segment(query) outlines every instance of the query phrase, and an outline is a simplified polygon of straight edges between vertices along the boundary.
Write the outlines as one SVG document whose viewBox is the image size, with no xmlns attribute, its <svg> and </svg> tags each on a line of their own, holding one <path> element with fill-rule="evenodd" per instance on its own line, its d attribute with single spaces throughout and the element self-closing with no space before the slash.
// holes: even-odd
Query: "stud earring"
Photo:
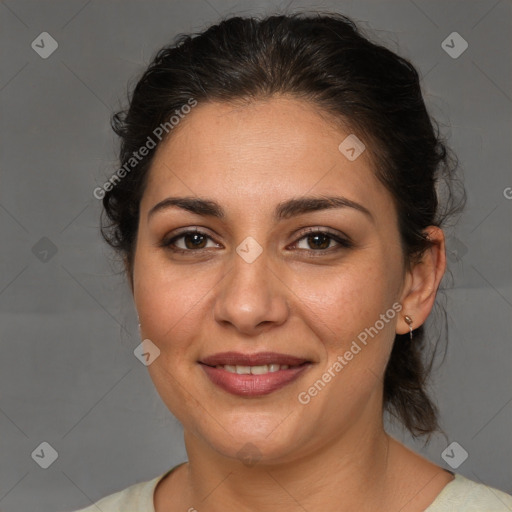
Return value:
<svg viewBox="0 0 512 512">
<path fill-rule="evenodd" d="M 413 321 L 412 318 L 407 315 L 405 315 L 404 319 L 407 324 L 408 324 L 410 331 L 410 338 L 412 341 L 413 335 L 413 330 L 412 325 Z"/>
</svg>

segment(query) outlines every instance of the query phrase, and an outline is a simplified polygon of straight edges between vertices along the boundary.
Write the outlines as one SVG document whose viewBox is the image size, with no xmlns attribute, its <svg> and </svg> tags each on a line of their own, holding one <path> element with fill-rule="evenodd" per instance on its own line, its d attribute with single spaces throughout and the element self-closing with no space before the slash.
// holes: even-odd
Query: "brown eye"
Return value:
<svg viewBox="0 0 512 512">
<path fill-rule="evenodd" d="M 295 244 L 299 249 L 314 252 L 320 252 L 332 249 L 334 250 L 344 248 L 349 248 L 353 246 L 352 242 L 346 238 L 341 237 L 340 235 L 318 229 L 308 230 L 305 235 L 298 239 Z M 300 247 L 301 240 L 305 242 L 306 247 Z"/>
<path fill-rule="evenodd" d="M 185 241 L 185 245 L 187 249 L 199 249 L 204 248 L 207 238 L 207 237 L 199 233 L 190 233 L 188 234 L 182 235 L 183 240 Z"/>
<path fill-rule="evenodd" d="M 163 240 L 160 244 L 160 246 L 176 252 L 193 252 L 208 248 L 207 244 L 209 240 L 213 241 L 211 237 L 204 233 L 197 230 L 190 230 L 181 233 L 169 239 Z M 217 248 L 219 244 L 215 244 Z"/>
<path fill-rule="evenodd" d="M 309 245 L 312 249 L 326 249 L 330 247 L 330 243 L 333 239 L 327 235 L 323 234 L 312 234 L 307 236 L 307 240 Z"/>
</svg>

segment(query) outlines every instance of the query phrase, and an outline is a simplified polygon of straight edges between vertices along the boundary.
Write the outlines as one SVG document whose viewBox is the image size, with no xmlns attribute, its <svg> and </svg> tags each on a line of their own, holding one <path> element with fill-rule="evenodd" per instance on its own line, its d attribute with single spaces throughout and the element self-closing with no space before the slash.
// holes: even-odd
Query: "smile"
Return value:
<svg viewBox="0 0 512 512">
<path fill-rule="evenodd" d="M 269 352 L 253 354 L 245 354 L 233 352 L 225 352 L 206 357 L 198 362 L 209 379 L 214 385 L 231 394 L 246 397 L 254 397 L 266 395 L 281 389 L 294 381 L 313 364 L 309 360 L 294 356 Z"/>
</svg>

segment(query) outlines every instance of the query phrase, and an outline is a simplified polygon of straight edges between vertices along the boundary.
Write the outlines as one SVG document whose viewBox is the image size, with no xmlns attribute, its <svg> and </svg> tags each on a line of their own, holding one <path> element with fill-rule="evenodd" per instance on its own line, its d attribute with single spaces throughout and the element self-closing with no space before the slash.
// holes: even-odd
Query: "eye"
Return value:
<svg viewBox="0 0 512 512">
<path fill-rule="evenodd" d="M 192 252 L 208 248 L 206 244 L 208 240 L 213 240 L 210 236 L 196 229 L 182 232 L 169 239 L 164 239 L 160 245 L 161 247 L 168 248 L 176 252 Z M 182 239 L 183 244 L 180 246 L 176 243 Z M 220 245 L 215 243 L 214 246 L 218 247 Z"/>
<path fill-rule="evenodd" d="M 306 231 L 305 235 L 298 239 L 293 246 L 298 246 L 304 240 L 306 247 L 298 247 L 298 248 L 312 252 L 325 252 L 332 249 L 349 248 L 353 246 L 353 243 L 347 238 L 342 237 L 338 234 L 318 228 L 311 228 Z M 338 247 L 330 245 L 333 241 Z"/>
</svg>

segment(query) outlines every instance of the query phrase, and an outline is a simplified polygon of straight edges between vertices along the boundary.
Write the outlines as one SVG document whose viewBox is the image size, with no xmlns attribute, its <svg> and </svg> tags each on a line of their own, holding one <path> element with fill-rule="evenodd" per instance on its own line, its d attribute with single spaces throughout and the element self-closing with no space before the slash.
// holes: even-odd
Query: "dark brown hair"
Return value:
<svg viewBox="0 0 512 512">
<path fill-rule="evenodd" d="M 439 134 L 438 124 L 427 113 L 420 86 L 419 75 L 411 63 L 383 46 L 369 41 L 351 19 L 337 13 L 276 15 L 261 19 L 236 17 L 228 18 L 198 34 L 180 34 L 171 45 L 159 50 L 131 93 L 128 109 L 114 114 L 111 125 L 121 139 L 120 162 L 125 166 L 163 123 L 193 99 L 198 102 L 231 102 L 270 98 L 276 94 L 287 94 L 314 104 L 325 115 L 345 126 L 364 141 L 373 158 L 376 175 L 390 192 L 396 205 L 405 263 L 410 264 L 430 246 L 423 229 L 431 225 L 440 226 L 448 215 L 461 208 L 463 199 L 456 206 L 449 186 L 443 205 L 439 201 L 439 182 L 449 183 L 457 167 L 456 159 Z M 439 429 L 437 411 L 426 390 L 426 381 L 431 366 L 424 359 L 425 332 L 422 326 L 415 329 L 412 343 L 408 335 L 397 335 L 385 374 L 383 398 L 385 409 L 400 420 L 413 436 L 429 434 Z M 140 204 L 154 151 L 150 152 L 103 196 L 103 206 L 108 222 L 102 224 L 102 233 L 107 242 L 120 252 L 131 280 Z"/>
</svg>

